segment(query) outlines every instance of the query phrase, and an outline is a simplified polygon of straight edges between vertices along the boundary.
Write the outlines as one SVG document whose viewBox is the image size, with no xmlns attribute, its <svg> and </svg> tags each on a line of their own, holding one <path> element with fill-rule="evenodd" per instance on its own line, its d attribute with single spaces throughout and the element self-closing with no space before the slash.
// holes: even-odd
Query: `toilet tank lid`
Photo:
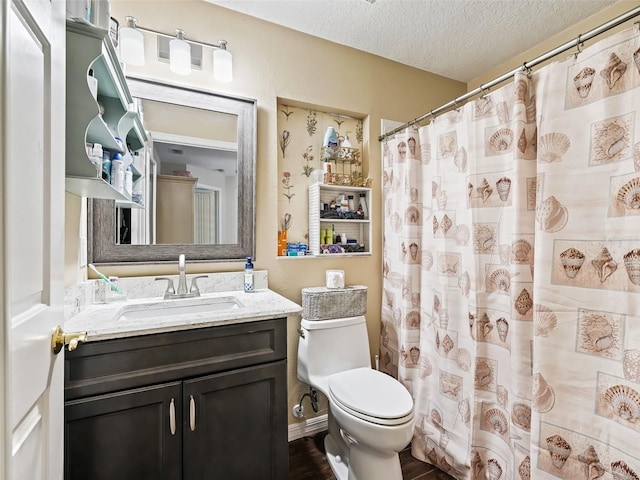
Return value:
<svg viewBox="0 0 640 480">
<path fill-rule="evenodd" d="M 301 328 L 308 330 L 313 330 L 344 327 L 366 322 L 365 316 L 354 316 L 354 317 L 320 320 L 311 321 L 303 318 L 301 321 Z"/>
<path fill-rule="evenodd" d="M 329 377 L 329 389 L 336 400 L 353 410 L 372 417 L 383 419 L 388 419 L 405 417 L 411 413 L 414 405 L 411 395 L 403 385 L 392 377 L 376 370 L 368 368 L 358 368 L 339 373 Z"/>
</svg>

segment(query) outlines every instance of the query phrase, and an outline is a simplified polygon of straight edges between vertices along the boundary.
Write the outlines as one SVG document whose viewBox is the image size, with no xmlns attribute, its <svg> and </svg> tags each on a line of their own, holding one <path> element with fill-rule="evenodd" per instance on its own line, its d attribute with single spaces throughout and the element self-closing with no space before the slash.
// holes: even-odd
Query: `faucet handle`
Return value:
<svg viewBox="0 0 640 480">
<path fill-rule="evenodd" d="M 204 278 L 208 278 L 208 276 L 206 275 L 201 275 L 192 278 L 191 283 L 190 293 L 193 293 L 199 295 L 200 293 L 197 283 L 198 279 Z"/>
<path fill-rule="evenodd" d="M 175 294 L 174 284 L 172 279 L 167 277 L 157 277 L 156 276 L 155 281 L 165 280 L 168 282 L 167 287 L 165 291 L 165 295 L 170 294 Z"/>
</svg>

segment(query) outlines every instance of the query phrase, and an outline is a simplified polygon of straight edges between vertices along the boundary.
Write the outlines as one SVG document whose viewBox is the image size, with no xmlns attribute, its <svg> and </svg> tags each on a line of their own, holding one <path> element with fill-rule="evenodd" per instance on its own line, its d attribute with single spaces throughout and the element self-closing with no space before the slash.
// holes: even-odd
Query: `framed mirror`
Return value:
<svg viewBox="0 0 640 480">
<path fill-rule="evenodd" d="M 169 85 L 141 78 L 127 77 L 127 84 L 143 115 L 143 122 L 151 140 L 144 150 L 132 152 L 135 183 L 133 189 L 135 202 L 122 203 L 111 200 L 90 199 L 88 211 L 89 262 L 96 264 L 175 262 L 179 254 L 184 253 L 189 261 L 221 261 L 240 260 L 254 255 L 255 235 L 255 175 L 257 120 L 255 100 L 235 97 L 194 89 Z"/>
</svg>

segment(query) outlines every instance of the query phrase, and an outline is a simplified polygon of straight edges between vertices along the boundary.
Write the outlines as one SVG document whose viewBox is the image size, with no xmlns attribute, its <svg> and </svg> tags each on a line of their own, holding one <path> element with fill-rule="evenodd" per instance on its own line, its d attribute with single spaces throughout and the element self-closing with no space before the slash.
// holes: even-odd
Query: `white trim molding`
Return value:
<svg viewBox="0 0 640 480">
<path fill-rule="evenodd" d="M 328 429 L 328 414 L 324 414 L 316 417 L 310 418 L 301 422 L 288 425 L 288 440 L 289 442 L 308 436 L 312 436 Z"/>
</svg>

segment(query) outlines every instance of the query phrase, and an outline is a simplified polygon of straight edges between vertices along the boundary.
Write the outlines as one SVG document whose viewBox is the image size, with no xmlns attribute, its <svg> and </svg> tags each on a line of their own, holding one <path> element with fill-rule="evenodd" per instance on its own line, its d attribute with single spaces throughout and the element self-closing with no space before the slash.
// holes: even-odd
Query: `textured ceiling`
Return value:
<svg viewBox="0 0 640 480">
<path fill-rule="evenodd" d="M 467 82 L 614 3 L 618 0 L 377 0 L 372 4 L 364 0 L 206 0 L 212 3 L 274 23 L 460 81 Z"/>
</svg>

